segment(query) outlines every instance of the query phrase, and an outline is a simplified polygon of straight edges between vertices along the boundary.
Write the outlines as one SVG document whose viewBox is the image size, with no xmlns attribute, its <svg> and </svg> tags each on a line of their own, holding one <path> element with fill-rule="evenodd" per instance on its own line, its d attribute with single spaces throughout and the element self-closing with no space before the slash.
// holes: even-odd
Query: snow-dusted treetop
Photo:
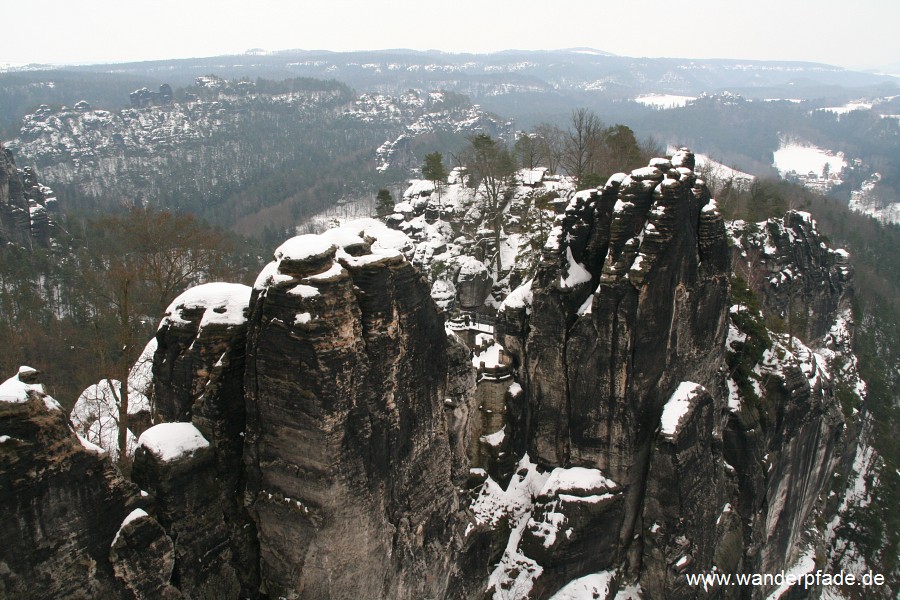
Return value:
<svg viewBox="0 0 900 600">
<path fill-rule="evenodd" d="M 249 306 L 252 289 L 244 285 L 231 283 L 215 282 L 200 285 L 192 288 L 179 295 L 169 306 L 161 323 L 160 327 L 166 324 L 183 324 L 189 321 L 183 317 L 183 312 L 200 309 L 204 310 L 203 316 L 200 323 L 201 328 L 209 324 L 234 325 L 242 325 L 246 320 L 246 312 Z"/>
<path fill-rule="evenodd" d="M 209 443 L 192 423 L 162 423 L 148 429 L 139 437 L 138 446 L 143 448 L 163 462 L 173 461 L 192 454 L 198 450 L 208 447 Z"/>
<path fill-rule="evenodd" d="M 73 421 L 87 421 L 91 418 L 97 418 L 95 407 L 100 404 L 104 405 L 109 415 L 118 415 L 118 399 L 121 393 L 121 381 L 113 379 L 103 379 L 97 384 L 91 385 L 82 392 L 73 408 L 71 415 Z M 129 384 L 129 399 L 128 414 L 137 414 L 138 412 L 150 410 L 150 403 L 148 398 Z"/>
</svg>

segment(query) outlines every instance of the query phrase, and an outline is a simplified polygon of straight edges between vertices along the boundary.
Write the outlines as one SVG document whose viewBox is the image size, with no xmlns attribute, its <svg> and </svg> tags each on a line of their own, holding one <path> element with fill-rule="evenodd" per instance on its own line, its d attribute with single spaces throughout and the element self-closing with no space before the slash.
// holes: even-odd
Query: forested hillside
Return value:
<svg viewBox="0 0 900 600">
<path fill-rule="evenodd" d="M 206 75 L 187 88 L 178 88 L 162 101 L 146 90 L 144 105 L 114 110 L 94 108 L 87 103 L 55 109 L 45 104 L 24 118 L 18 137 L 11 144 L 20 163 L 34 166 L 54 188 L 70 213 L 91 214 L 115 207 L 135 205 L 190 212 L 213 223 L 258 236 L 276 230 L 283 234 L 287 220 L 295 222 L 334 204 L 340 198 L 372 195 L 382 185 L 403 179 L 419 148 L 440 142 L 461 146 L 467 131 L 500 132 L 503 124 L 474 107 L 464 98 L 452 94 L 411 92 L 396 97 L 371 94 L 358 96 L 338 82 L 298 78 L 281 81 L 229 81 Z"/>
</svg>

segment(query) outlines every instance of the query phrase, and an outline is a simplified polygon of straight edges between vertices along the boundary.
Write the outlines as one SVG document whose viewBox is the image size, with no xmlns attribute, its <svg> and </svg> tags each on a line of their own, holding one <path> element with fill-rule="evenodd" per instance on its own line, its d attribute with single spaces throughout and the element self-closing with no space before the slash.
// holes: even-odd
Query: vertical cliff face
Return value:
<svg viewBox="0 0 900 600">
<path fill-rule="evenodd" d="M 55 231 L 55 226 L 50 217 L 50 211 L 55 210 L 55 197 L 50 189 L 40 184 L 34 171 L 27 167 L 21 171 L 17 169 L 12 152 L 0 145 L 0 243 L 11 243 L 21 246 L 30 247 L 34 244 L 45 247 L 49 245 L 51 236 Z"/>
<path fill-rule="evenodd" d="M 781 333 L 767 331 L 766 348 L 752 372 L 741 374 L 740 361 L 759 335 L 762 313 L 753 314 L 753 307 L 738 303 L 732 307 L 729 362 L 736 365 L 729 380 L 729 419 L 725 434 L 725 456 L 735 468 L 741 492 L 739 511 L 752 519 L 745 531 L 748 564 L 763 572 L 796 559 L 798 548 L 821 552 L 821 534 L 808 524 L 822 509 L 822 497 L 842 456 L 853 456 L 859 431 L 849 430 L 838 398 L 836 387 L 842 383 L 859 404 L 865 387 L 860 384 L 851 345 L 852 322 L 849 306 L 853 290 L 853 276 L 846 251 L 827 247 L 808 213 L 790 211 L 782 218 L 754 224 L 735 222 L 728 226 L 734 245 L 732 256 L 734 274 L 741 276 L 770 320 L 774 318 Z"/>
<path fill-rule="evenodd" d="M 247 349 L 246 393 L 248 417 L 245 453 L 247 476 L 247 503 L 259 529 L 263 585 L 270 594 L 315 598 L 443 596 L 447 583 L 456 498 L 451 482 L 451 454 L 443 405 L 447 371 L 446 335 L 424 279 L 395 251 L 371 251 L 369 242 L 350 232 L 338 230 L 327 236 L 301 236 L 284 243 L 258 279 L 253 294 Z"/>
<path fill-rule="evenodd" d="M 65 414 L 54 400 L 40 391 L 38 384 L 26 383 L 21 374 L 0 386 L 0 498 L 3 508 L 0 518 L 0 534 L 3 540 L 0 552 L 0 597 L 16 598 L 128 598 L 128 592 L 115 575 L 109 559 L 110 544 L 123 519 L 138 502 L 136 486 L 122 479 L 100 449 L 87 443 L 83 446 L 69 426 Z"/>
<path fill-rule="evenodd" d="M 821 541 L 806 534 L 839 455 L 846 450 L 844 423 L 833 389 L 833 340 L 827 335 L 848 299 L 853 280 L 842 251 L 828 250 L 807 214 L 797 213 L 751 228 L 743 247 L 732 225 L 728 231 L 704 183 L 693 172 L 693 154 L 682 149 L 669 160 L 656 159 L 646 168 L 612 177 L 603 190 L 577 193 L 557 222 L 535 277 L 506 300 L 498 319 L 498 338 L 516 357 L 525 392 L 520 408 L 525 426 L 516 427 L 517 446 L 543 469 L 596 469 L 616 485 L 586 510 L 570 497 L 542 490 L 492 577 L 494 598 L 521 588 L 520 597 L 547 598 L 569 580 L 603 572 L 618 586 L 632 580 L 651 597 L 697 597 L 682 575 L 693 572 L 774 572 L 789 565 Z M 745 270 L 766 313 L 793 317 L 792 333 L 767 334 L 760 314 L 754 317 L 757 328 L 749 327 L 744 305 L 732 305 L 729 282 L 733 267 L 727 232 L 734 239 Z M 751 335 L 759 335 L 757 356 L 749 351 Z M 572 561 L 558 559 L 575 548 Z M 798 317 L 796 306 L 809 307 Z"/>
<path fill-rule="evenodd" d="M 243 384 L 248 311 L 251 289 L 243 284 L 210 283 L 187 290 L 171 303 L 158 329 L 156 351 L 153 357 L 153 401 L 156 423 L 191 422 L 210 445 L 210 449 L 185 461 L 168 462 L 155 459 L 152 453 L 139 449 L 135 457 L 135 478 L 146 490 L 154 489 L 163 524 L 175 539 L 176 552 L 175 569 L 183 591 L 190 594 L 215 593 L 223 597 L 234 595 L 253 596 L 259 588 L 258 550 L 253 523 L 243 505 L 244 478 L 242 469 L 244 433 L 246 422 Z"/>
<path fill-rule="evenodd" d="M 646 168 L 612 177 L 603 192 L 582 192 L 575 196 L 553 230 L 531 290 L 533 298 L 524 338 L 519 358 L 523 371 L 529 423 L 525 443 L 532 457 L 547 467 L 586 467 L 599 469 L 622 487 L 625 500 L 620 517 L 598 545 L 611 547 L 619 560 L 627 557 L 633 569 L 640 568 L 640 542 L 631 543 L 640 521 L 655 454 L 654 448 L 663 409 L 681 381 L 695 381 L 707 389 L 721 389 L 726 328 L 728 255 L 724 224 L 705 187 L 692 173 L 693 156 L 684 150 L 670 161 L 658 160 Z M 715 422 L 722 408 L 721 393 L 702 410 L 709 425 Z M 704 443 L 714 453 L 704 456 L 703 468 L 716 466 L 714 438 Z M 722 485 L 721 469 L 711 470 L 712 484 Z M 521 322 L 521 316 L 502 316 L 501 324 L 509 320 Z M 712 426 L 705 435 L 715 437 Z"/>
</svg>

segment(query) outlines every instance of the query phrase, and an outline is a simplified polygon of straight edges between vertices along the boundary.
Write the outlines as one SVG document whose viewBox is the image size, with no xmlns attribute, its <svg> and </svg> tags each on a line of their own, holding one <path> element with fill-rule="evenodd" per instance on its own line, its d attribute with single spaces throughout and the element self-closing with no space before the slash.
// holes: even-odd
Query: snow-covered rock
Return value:
<svg viewBox="0 0 900 600">
<path fill-rule="evenodd" d="M 198 429 L 192 423 L 162 423 L 148 429 L 139 437 L 138 446 L 144 449 L 162 462 L 169 462 L 190 456 L 200 450 L 209 447 L 209 443 Z"/>
</svg>

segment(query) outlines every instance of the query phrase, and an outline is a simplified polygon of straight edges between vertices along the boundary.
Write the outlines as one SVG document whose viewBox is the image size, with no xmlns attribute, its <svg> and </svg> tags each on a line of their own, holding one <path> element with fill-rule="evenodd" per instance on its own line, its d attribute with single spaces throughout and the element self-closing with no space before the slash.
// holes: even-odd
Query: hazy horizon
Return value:
<svg viewBox="0 0 900 600">
<path fill-rule="evenodd" d="M 7 22 L 23 25 L 9 28 L 0 42 L 0 64 L 98 64 L 242 54 L 256 48 L 272 51 L 300 49 L 342 52 L 386 49 L 437 50 L 453 53 L 491 53 L 510 49 L 537 50 L 589 47 L 621 56 L 796 61 L 824 63 L 849 68 L 881 68 L 900 62 L 900 40 L 894 30 L 900 19 L 900 2 L 885 6 L 880 0 L 858 0 L 849 11 L 839 0 L 804 1 L 789 3 L 764 0 L 755 3 L 702 0 L 683 6 L 652 0 L 630 10 L 611 2 L 563 1 L 551 5 L 533 0 L 522 0 L 513 7 L 499 2 L 460 0 L 445 10 L 424 10 L 422 2 L 361 3 L 343 0 L 320 3 L 262 0 L 257 3 L 161 0 L 151 5 L 95 0 L 73 3 L 66 0 L 37 0 L 5 7 Z"/>
</svg>

